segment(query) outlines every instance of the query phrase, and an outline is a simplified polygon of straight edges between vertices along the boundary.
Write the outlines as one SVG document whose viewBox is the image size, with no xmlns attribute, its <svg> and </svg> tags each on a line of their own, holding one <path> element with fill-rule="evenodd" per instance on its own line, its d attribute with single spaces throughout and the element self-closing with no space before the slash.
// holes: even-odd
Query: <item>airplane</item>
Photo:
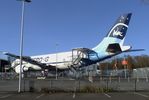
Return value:
<svg viewBox="0 0 149 100">
<path fill-rule="evenodd" d="M 58 70 L 75 70 L 78 68 L 84 67 L 90 65 L 95 64 L 102 61 L 110 58 L 119 54 L 126 52 L 136 51 L 140 51 L 143 49 L 139 49 L 133 50 L 131 46 L 127 46 L 123 45 L 125 40 L 126 34 L 128 28 L 129 22 L 131 18 L 132 13 L 126 13 L 128 14 L 124 14 L 119 17 L 114 25 L 110 30 L 108 33 L 98 45 L 91 49 L 87 48 L 77 48 L 73 49 L 70 51 L 66 52 L 62 52 L 53 54 L 49 54 L 34 56 L 28 57 L 30 56 L 23 56 L 22 58 L 23 62 L 22 63 L 22 67 L 23 71 L 28 71 L 29 69 L 40 70 L 46 69 L 53 70 L 57 69 Z M 4 52 L 2 53 L 6 55 L 17 59 L 13 61 L 11 65 L 12 68 L 14 68 L 16 73 L 20 73 L 20 56 L 15 55 L 8 52 Z"/>
</svg>

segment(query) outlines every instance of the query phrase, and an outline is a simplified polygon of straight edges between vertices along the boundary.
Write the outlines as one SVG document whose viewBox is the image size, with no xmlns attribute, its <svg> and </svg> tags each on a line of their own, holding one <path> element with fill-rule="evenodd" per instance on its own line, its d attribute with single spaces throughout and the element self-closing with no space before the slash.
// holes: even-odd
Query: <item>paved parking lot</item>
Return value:
<svg viewBox="0 0 149 100">
<path fill-rule="evenodd" d="M 1 92 L 0 95 L 0 100 L 73 100 L 71 99 L 78 100 L 148 100 L 149 98 L 149 92 L 126 92 L 116 93 L 118 92 L 110 93 L 95 93 L 97 94 L 89 93 L 76 93 L 78 94 L 70 93 L 57 93 L 53 94 L 47 93 L 49 94 L 41 93 L 31 93 L 27 92 L 21 93 Z"/>
</svg>

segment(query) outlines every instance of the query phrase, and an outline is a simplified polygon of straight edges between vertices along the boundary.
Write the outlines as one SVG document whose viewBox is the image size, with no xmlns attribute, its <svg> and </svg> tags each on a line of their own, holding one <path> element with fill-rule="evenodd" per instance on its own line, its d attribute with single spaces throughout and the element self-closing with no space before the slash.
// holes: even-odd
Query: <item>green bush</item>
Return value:
<svg viewBox="0 0 149 100">
<path fill-rule="evenodd" d="M 45 93 L 50 93 L 50 90 L 47 88 L 41 88 L 40 92 Z"/>
<path fill-rule="evenodd" d="M 102 88 L 90 85 L 86 85 L 88 86 L 84 86 L 83 88 L 75 90 L 77 91 L 75 92 L 85 93 L 102 93 L 107 92 L 111 92 L 115 91 L 111 88 Z M 45 88 L 41 88 L 40 92 L 45 93 L 60 93 L 58 92 L 65 93 L 72 93 L 75 91 L 71 90 L 69 90 L 65 91 L 67 90 L 58 89 L 52 88 L 54 89 Z"/>
<path fill-rule="evenodd" d="M 88 86 L 85 86 L 79 90 L 81 91 L 79 92 L 86 93 L 99 93 L 108 92 L 112 92 L 115 91 L 111 88 L 106 89 L 108 88 L 102 88 L 94 86 L 90 86 L 92 85 Z"/>
</svg>

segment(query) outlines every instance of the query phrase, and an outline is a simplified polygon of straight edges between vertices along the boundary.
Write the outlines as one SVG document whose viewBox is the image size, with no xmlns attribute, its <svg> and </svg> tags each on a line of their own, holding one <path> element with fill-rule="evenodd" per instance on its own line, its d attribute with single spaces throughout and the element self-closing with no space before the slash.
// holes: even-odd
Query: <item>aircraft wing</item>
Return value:
<svg viewBox="0 0 149 100">
<path fill-rule="evenodd" d="M 22 60 L 26 62 L 31 63 L 31 64 L 40 66 L 42 68 L 46 68 L 47 66 L 46 64 L 42 63 L 36 61 L 30 57 L 26 56 L 22 56 Z M 4 55 L 9 55 L 7 56 L 13 57 L 17 59 L 20 59 L 20 56 L 6 52 L 3 52 Z M 49 68 L 50 66 L 48 64 Z M 54 67 L 54 66 L 53 65 L 53 67 Z"/>
</svg>

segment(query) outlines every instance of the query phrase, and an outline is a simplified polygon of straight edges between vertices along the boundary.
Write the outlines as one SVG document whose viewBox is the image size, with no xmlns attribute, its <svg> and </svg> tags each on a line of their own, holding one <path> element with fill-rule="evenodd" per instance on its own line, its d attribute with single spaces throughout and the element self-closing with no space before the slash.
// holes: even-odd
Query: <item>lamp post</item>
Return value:
<svg viewBox="0 0 149 100">
<path fill-rule="evenodd" d="M 23 39 L 24 25 L 24 16 L 25 6 L 25 2 L 29 3 L 30 2 L 32 1 L 30 0 L 16 0 L 18 1 L 22 1 L 22 8 L 21 21 L 21 25 L 20 38 L 20 67 L 19 80 L 19 85 L 18 92 L 21 92 L 21 82 L 23 70 L 22 67 L 22 62 L 23 48 Z"/>
<path fill-rule="evenodd" d="M 58 60 L 57 50 L 58 44 L 56 44 L 56 77 L 55 75 L 56 81 L 58 77 L 57 70 L 57 58 Z"/>
</svg>

